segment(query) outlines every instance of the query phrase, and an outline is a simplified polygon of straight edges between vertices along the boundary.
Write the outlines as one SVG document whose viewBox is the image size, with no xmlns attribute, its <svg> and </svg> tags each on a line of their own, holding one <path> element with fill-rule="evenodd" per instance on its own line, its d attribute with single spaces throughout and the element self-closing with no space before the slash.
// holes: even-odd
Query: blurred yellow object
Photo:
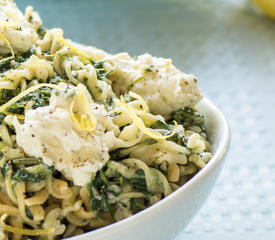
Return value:
<svg viewBox="0 0 275 240">
<path fill-rule="evenodd" d="M 252 0 L 252 2 L 262 10 L 265 14 L 274 19 L 275 19 L 275 0 Z"/>
</svg>

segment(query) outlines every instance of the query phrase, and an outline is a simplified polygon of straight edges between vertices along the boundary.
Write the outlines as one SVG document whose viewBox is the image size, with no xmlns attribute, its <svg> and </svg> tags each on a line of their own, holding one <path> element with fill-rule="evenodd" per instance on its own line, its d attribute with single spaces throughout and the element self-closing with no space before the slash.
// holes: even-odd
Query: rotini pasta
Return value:
<svg viewBox="0 0 275 240">
<path fill-rule="evenodd" d="M 51 240 L 67 238 L 110 224 L 130 216 L 154 204 L 179 188 L 205 166 L 212 156 L 203 117 L 194 106 L 201 98 L 193 78 L 182 73 L 173 66 L 170 60 L 153 58 L 148 55 L 141 56 L 136 61 L 126 54 L 111 55 L 93 47 L 82 46 L 64 38 L 62 29 L 44 29 L 39 15 L 29 6 L 24 16 L 19 11 L 13 1 L 0 1 L 0 6 L 9 22 L 4 22 L 0 19 L 0 195 L 0 239 L 40 239 Z M 166 100 L 165 88 L 154 86 L 157 96 L 152 96 L 146 85 L 158 84 L 162 76 L 167 82 L 171 78 L 172 85 L 176 82 L 186 101 L 182 106 L 172 104 L 173 94 L 163 109 L 155 104 L 158 98 L 163 94 L 161 102 Z M 28 41 L 24 44 L 10 38 L 9 32 L 22 26 L 31 36 L 22 36 L 26 33 L 18 30 L 17 34 Z M 184 84 L 184 80 L 192 85 Z"/>
</svg>

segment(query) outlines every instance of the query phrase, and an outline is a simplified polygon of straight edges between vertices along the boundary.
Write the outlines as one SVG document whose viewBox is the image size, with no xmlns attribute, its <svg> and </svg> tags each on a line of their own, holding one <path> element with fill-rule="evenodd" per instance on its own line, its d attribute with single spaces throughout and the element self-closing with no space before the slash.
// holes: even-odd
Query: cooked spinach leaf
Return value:
<svg viewBox="0 0 275 240">
<path fill-rule="evenodd" d="M 28 158 L 22 157 L 24 158 L 15 158 L 11 160 L 13 164 L 31 165 L 34 165 L 42 163 L 42 160 L 37 158 Z"/>
<path fill-rule="evenodd" d="M 9 170 L 11 170 L 11 165 L 7 162 L 5 162 L 1 168 L 1 173 L 3 177 L 4 178 L 5 178 L 7 173 L 8 173 Z"/>
<path fill-rule="evenodd" d="M 31 173 L 29 172 L 25 169 L 19 169 L 19 171 L 18 169 L 13 177 L 13 181 L 14 180 L 18 182 L 27 181 L 32 182 L 36 182 L 34 183 L 40 182 L 44 180 L 45 180 L 46 177 L 47 176 L 41 173 Z"/>
<path fill-rule="evenodd" d="M 67 83 L 68 81 L 69 80 L 65 79 L 58 75 L 56 75 L 48 81 L 50 82 L 48 83 L 54 84 L 58 84 L 62 82 Z"/>
<path fill-rule="evenodd" d="M 39 164 L 31 167 L 18 169 L 13 176 L 13 180 L 18 182 L 25 181 L 36 182 L 34 183 L 40 182 L 46 179 L 46 177 L 50 174 L 52 174 L 52 168 L 44 164 Z"/>
<path fill-rule="evenodd" d="M 147 194 L 148 190 L 147 192 L 147 187 L 144 171 L 141 169 L 139 169 L 135 174 L 135 176 L 130 178 L 130 183 L 133 187 L 135 189 L 142 192 L 146 192 Z"/>
<path fill-rule="evenodd" d="M 18 67 L 19 64 L 26 61 L 31 55 L 35 53 L 35 50 L 33 46 L 29 49 L 30 50 L 26 52 L 16 56 L 15 57 L 4 61 L 0 63 L 0 73 L 2 73 L 12 68 L 14 68 Z M 13 67 L 11 63 L 11 61 L 14 61 L 18 63 L 18 64 Z"/>
<path fill-rule="evenodd" d="M 25 208 L 25 211 L 26 215 L 29 219 L 33 220 L 34 218 L 31 212 L 28 208 Z"/>
<path fill-rule="evenodd" d="M 7 112 L 13 113 L 16 114 L 23 114 L 26 104 L 31 101 L 33 102 L 32 109 L 36 109 L 36 108 L 45 106 L 49 105 L 49 102 L 52 91 L 50 88 L 46 87 L 42 87 L 42 88 L 30 93 L 22 98 L 22 99 L 11 105 L 7 108 Z M 5 90 L 7 91 L 2 90 L 1 94 L 0 103 L 2 103 L 2 104 L 6 102 L 15 96 L 19 94 L 20 91 L 12 90 Z"/>
<path fill-rule="evenodd" d="M 187 107 L 185 107 L 173 112 L 171 115 L 171 120 L 175 120 L 177 123 L 181 124 L 187 129 L 188 129 L 193 126 L 197 126 L 200 127 L 203 132 L 205 132 L 204 117 L 204 116 L 198 113 L 198 112 L 191 108 Z"/>
<path fill-rule="evenodd" d="M 7 102 L 14 97 L 18 95 L 21 91 L 21 90 L 22 89 L 18 88 L 14 90 L 4 89 L 3 88 L 0 92 L 0 105 L 1 105 Z"/>
<path fill-rule="evenodd" d="M 4 119 L 6 115 L 2 113 L 0 113 L 0 124 L 3 124 Z"/>
<path fill-rule="evenodd" d="M 137 210 L 138 211 L 144 210 L 144 209 L 148 207 L 143 204 L 144 199 L 132 199 L 132 202 L 135 207 Z"/>
<path fill-rule="evenodd" d="M 110 176 L 105 175 L 104 170 L 106 170 L 106 166 L 103 171 L 103 169 L 102 169 L 96 173 L 93 174 L 90 182 L 87 187 L 90 194 L 90 205 L 93 211 L 108 211 L 110 212 L 112 216 L 114 216 L 114 212 L 112 204 L 110 204 L 110 194 L 114 195 L 115 196 L 119 196 L 121 190 L 117 191 L 114 191 L 114 189 L 120 189 L 123 183 L 123 179 L 121 175 L 118 173 L 113 174 Z"/>
<path fill-rule="evenodd" d="M 158 119 L 155 123 L 150 126 L 150 128 L 155 129 L 156 129 L 164 135 L 168 135 L 172 133 L 173 129 L 171 125 L 165 123 L 159 120 Z M 174 135 L 167 139 L 167 140 L 172 141 L 176 143 L 186 147 L 187 141 L 188 140 L 187 136 L 186 136 L 181 133 L 178 132 L 174 134 Z"/>
<path fill-rule="evenodd" d="M 37 32 L 40 38 L 43 38 L 46 33 L 46 30 L 42 27 L 40 27 Z"/>
</svg>

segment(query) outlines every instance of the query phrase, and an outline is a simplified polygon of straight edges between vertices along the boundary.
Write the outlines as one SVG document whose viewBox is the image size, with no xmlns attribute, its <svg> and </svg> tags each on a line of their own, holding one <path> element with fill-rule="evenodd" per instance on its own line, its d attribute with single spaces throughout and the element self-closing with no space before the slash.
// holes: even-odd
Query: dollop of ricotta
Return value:
<svg viewBox="0 0 275 240">
<path fill-rule="evenodd" d="M 72 99 L 75 94 L 80 94 L 80 90 L 83 91 L 84 85 L 76 87 L 73 87 L 57 94 L 52 93 L 49 106 L 41 107 L 26 112 L 24 124 L 20 124 L 16 117 L 12 118 L 12 123 L 16 131 L 16 139 L 18 146 L 22 148 L 27 155 L 43 159 L 44 163 L 50 166 L 54 166 L 57 170 L 61 171 L 66 178 L 73 181 L 74 185 L 81 186 L 85 186 L 90 180 L 92 172 L 96 172 L 102 168 L 109 159 L 109 150 L 113 145 L 115 136 L 119 131 L 118 127 L 113 124 L 106 111 L 102 105 L 92 102 L 87 91 L 85 94 L 92 110 L 97 120 L 96 128 L 92 133 L 81 129 L 71 120 L 69 109 Z"/>
<path fill-rule="evenodd" d="M 31 24 L 27 21 L 21 11 L 17 8 L 16 4 L 11 1 L 7 0 L 0 0 L 0 31 L 5 37 L 9 42 L 15 53 L 20 52 L 27 52 L 30 48 L 37 38 L 37 34 L 35 30 Z M 3 39 L 0 39 L 0 54 L 5 54 L 10 53 L 10 50 Z"/>
<path fill-rule="evenodd" d="M 147 103 L 152 113 L 162 115 L 166 118 L 174 111 L 184 107 L 193 107 L 201 100 L 202 96 L 200 89 L 197 86 L 197 82 L 194 76 L 186 74 L 178 70 L 172 63 L 171 59 L 159 58 L 153 57 L 149 54 L 140 55 L 136 60 L 130 57 L 128 53 L 121 53 L 106 57 L 105 61 L 107 62 L 106 67 L 110 64 L 110 71 L 113 67 L 113 72 L 108 77 L 112 82 L 113 91 L 118 95 L 123 94 L 130 90 L 137 93 L 142 96 Z"/>
</svg>

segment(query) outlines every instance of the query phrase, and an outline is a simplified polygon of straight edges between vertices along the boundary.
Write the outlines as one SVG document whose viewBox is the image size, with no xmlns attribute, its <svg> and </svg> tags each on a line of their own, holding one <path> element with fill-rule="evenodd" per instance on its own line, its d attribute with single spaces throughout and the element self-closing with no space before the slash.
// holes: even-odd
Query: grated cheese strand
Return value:
<svg viewBox="0 0 275 240">
<path fill-rule="evenodd" d="M 173 132 L 169 135 L 164 136 L 157 132 L 152 129 L 146 127 L 143 122 L 131 109 L 131 108 L 127 105 L 123 96 L 121 96 L 121 101 L 117 99 L 116 98 L 116 103 L 121 107 L 125 109 L 132 120 L 140 129 L 142 131 L 147 135 L 155 139 L 162 140 L 169 138 L 175 134 L 176 133 L 177 123 L 175 123 L 175 126 Z"/>
<path fill-rule="evenodd" d="M 149 108 L 145 101 L 144 100 L 141 96 L 135 93 L 130 91 L 129 94 L 130 96 L 139 100 L 142 106 L 143 110 L 144 114 L 145 113 L 149 112 Z"/>
<path fill-rule="evenodd" d="M 62 90 L 63 88 L 57 85 L 53 84 L 46 83 L 42 83 L 31 87 L 22 92 L 10 100 L 6 103 L 1 106 L 0 107 L 0 113 L 5 111 L 9 106 L 21 99 L 26 95 L 42 87 L 48 87 L 59 90 Z"/>
<path fill-rule="evenodd" d="M 70 105 L 69 110 L 70 116 L 73 122 L 81 129 L 85 131 L 92 132 L 96 129 L 97 120 L 94 115 L 92 111 L 89 103 L 84 93 L 80 93 L 80 95 L 79 96 L 75 95 Z M 73 108 L 75 104 L 77 96 L 78 97 L 79 97 L 81 102 L 86 110 L 86 114 L 81 114 L 80 116 L 73 112 Z"/>
<path fill-rule="evenodd" d="M 0 62 L 0 63 L 7 60 L 15 58 L 14 57 L 14 52 L 9 41 L 8 40 L 4 35 L 4 34 L 0 32 L 0 37 L 5 43 L 7 45 L 11 52 L 12 56 L 5 58 L 1 59 Z"/>
<path fill-rule="evenodd" d="M 67 40 L 63 38 L 62 34 L 55 32 L 55 36 L 59 42 L 65 46 L 67 46 L 70 50 L 72 52 L 79 56 L 85 63 L 89 62 L 90 57 L 84 52 L 81 51 Z"/>
<path fill-rule="evenodd" d="M 1 228 L 7 231 L 18 234 L 22 235 L 35 236 L 44 235 L 53 234 L 56 228 L 52 227 L 45 229 L 38 229 L 34 230 L 21 228 L 11 226 L 5 223 L 5 219 L 6 219 L 8 215 L 7 214 L 3 214 L 0 221 L 1 223 Z"/>
</svg>

